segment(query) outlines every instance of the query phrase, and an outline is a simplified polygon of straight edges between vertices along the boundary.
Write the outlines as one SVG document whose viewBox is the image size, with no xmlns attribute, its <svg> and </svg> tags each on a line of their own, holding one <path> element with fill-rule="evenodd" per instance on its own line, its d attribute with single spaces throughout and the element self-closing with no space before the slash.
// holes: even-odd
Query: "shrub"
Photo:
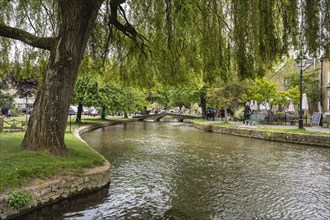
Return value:
<svg viewBox="0 0 330 220">
<path fill-rule="evenodd" d="M 205 132 L 212 132 L 212 125 L 206 125 L 204 129 Z"/>
<path fill-rule="evenodd" d="M 14 209 L 19 209 L 27 206 L 30 202 L 32 198 L 31 197 L 29 193 L 21 190 L 14 190 L 9 194 L 8 203 L 9 207 L 13 208 Z"/>
<path fill-rule="evenodd" d="M 244 108 L 237 108 L 238 109 L 235 111 L 233 116 L 233 120 L 243 120 L 244 116 L 244 111 L 243 113 Z"/>
</svg>

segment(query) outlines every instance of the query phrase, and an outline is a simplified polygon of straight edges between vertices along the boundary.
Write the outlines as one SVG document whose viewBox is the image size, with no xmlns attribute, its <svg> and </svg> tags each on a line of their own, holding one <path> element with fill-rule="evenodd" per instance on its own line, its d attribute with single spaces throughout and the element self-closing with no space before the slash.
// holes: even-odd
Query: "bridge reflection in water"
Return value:
<svg viewBox="0 0 330 220">
<path fill-rule="evenodd" d="M 182 114 L 166 113 L 160 113 L 158 114 L 149 114 L 138 116 L 133 116 L 133 118 L 135 118 L 139 120 L 140 121 L 147 120 L 160 121 L 162 118 L 167 116 L 172 117 L 176 119 L 180 122 L 183 122 L 183 120 L 188 119 L 201 118 L 201 117 L 189 115 Z"/>
</svg>

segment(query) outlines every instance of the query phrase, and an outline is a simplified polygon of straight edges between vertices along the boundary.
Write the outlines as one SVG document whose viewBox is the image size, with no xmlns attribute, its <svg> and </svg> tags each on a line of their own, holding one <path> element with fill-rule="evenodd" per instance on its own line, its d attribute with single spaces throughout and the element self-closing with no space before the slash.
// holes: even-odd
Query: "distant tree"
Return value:
<svg viewBox="0 0 330 220">
<path fill-rule="evenodd" d="M 264 78 L 259 78 L 261 79 L 256 79 L 253 86 L 252 87 L 249 91 L 249 94 L 251 94 L 251 99 L 258 101 L 258 103 L 270 100 L 271 99 L 275 98 L 277 90 L 277 84 Z"/>
<path fill-rule="evenodd" d="M 28 97 L 30 97 L 34 96 L 37 92 L 39 84 L 39 80 L 38 79 L 28 78 L 18 78 L 14 75 L 13 71 L 12 73 L 8 75 L 8 78 L 10 83 L 16 90 L 16 96 L 17 94 L 20 98 L 24 98 L 27 100 Z"/>
<path fill-rule="evenodd" d="M 172 89 L 170 93 L 170 103 L 172 106 L 179 107 L 180 111 L 182 110 L 182 107 L 189 108 L 189 110 L 193 103 L 199 103 L 200 94 L 200 90 L 197 86 L 193 84 L 194 85 L 185 85 Z"/>
<path fill-rule="evenodd" d="M 128 117 L 127 113 L 136 111 L 139 109 L 143 109 L 143 107 L 147 105 L 147 100 L 146 100 L 144 95 L 143 92 L 137 90 L 132 88 L 122 88 L 120 93 L 117 97 L 118 108 L 123 112 L 124 112 L 124 117 Z"/>
<path fill-rule="evenodd" d="M 319 69 L 314 69 L 312 70 L 303 72 L 303 76 L 302 91 L 307 95 L 310 108 L 310 111 L 313 112 L 317 110 L 317 102 L 320 101 L 320 96 L 321 94 L 319 76 Z M 295 72 L 291 72 L 286 78 L 288 82 L 289 83 L 285 86 L 289 89 L 297 88 L 298 91 L 299 89 L 300 83 L 300 75 Z M 299 97 L 299 90 L 298 92 L 297 97 L 298 98 L 296 101 L 298 105 Z"/>
<path fill-rule="evenodd" d="M 96 78 L 92 75 L 80 75 L 75 85 L 75 86 L 72 99 L 72 103 L 78 105 L 78 110 L 76 120 L 78 122 L 80 122 L 83 108 L 83 106 L 93 106 L 98 104 L 98 83 Z"/>
<path fill-rule="evenodd" d="M 168 110 L 170 106 L 171 98 L 170 99 L 171 93 L 169 89 L 170 88 L 158 88 L 154 93 L 153 91 L 152 102 L 155 102 L 161 105 L 162 105 L 164 110 Z"/>
</svg>

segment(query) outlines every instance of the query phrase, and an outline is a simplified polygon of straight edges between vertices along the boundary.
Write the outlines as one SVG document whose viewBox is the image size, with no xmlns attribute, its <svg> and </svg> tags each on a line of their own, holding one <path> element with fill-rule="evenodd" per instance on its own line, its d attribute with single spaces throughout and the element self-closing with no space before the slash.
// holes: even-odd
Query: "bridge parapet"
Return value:
<svg viewBox="0 0 330 220">
<path fill-rule="evenodd" d="M 166 116 L 168 116 L 172 117 L 176 119 L 180 122 L 184 122 L 182 121 L 186 119 L 191 119 L 198 118 L 200 117 L 194 116 L 181 114 L 167 113 L 161 113 L 157 114 L 144 115 L 138 116 L 133 116 L 133 118 L 135 118 L 141 121 L 146 120 L 144 119 L 156 121 L 160 121 L 160 119 Z"/>
</svg>

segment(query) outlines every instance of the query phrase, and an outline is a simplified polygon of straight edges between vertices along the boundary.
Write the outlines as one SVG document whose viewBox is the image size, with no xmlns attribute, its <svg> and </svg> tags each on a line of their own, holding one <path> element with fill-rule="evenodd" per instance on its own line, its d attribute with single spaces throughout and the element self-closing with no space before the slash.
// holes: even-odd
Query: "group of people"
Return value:
<svg viewBox="0 0 330 220">
<path fill-rule="evenodd" d="M 224 119 L 230 120 L 232 115 L 232 111 L 230 107 L 230 106 L 225 110 L 223 107 L 215 109 L 212 107 L 208 107 L 206 110 L 206 114 L 207 120 L 211 120 L 215 121 L 215 118 L 217 118 L 217 120 L 226 120 Z"/>
</svg>

